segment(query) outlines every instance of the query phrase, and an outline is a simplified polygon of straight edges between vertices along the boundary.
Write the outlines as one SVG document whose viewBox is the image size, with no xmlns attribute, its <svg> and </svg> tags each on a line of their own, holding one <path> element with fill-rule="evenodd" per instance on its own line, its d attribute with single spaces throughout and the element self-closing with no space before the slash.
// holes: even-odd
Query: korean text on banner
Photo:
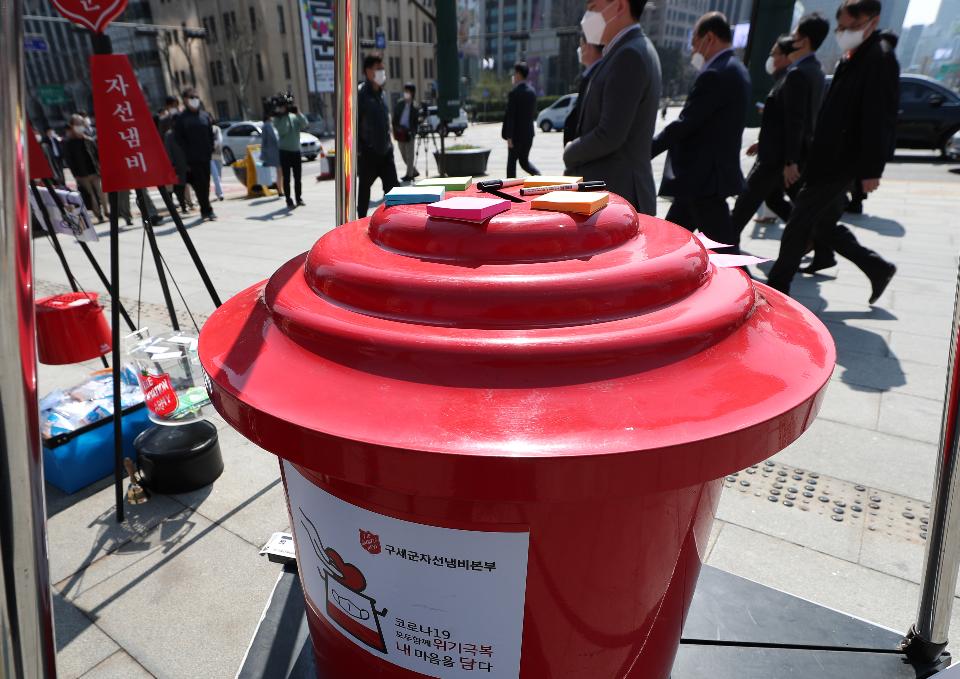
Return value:
<svg viewBox="0 0 960 679">
<path fill-rule="evenodd" d="M 90 59 L 94 106 L 98 130 L 97 145 L 100 159 L 103 191 L 110 192 L 178 183 L 177 178 L 152 118 L 150 111 L 130 63 L 125 55 L 92 55 Z"/>
<path fill-rule="evenodd" d="M 30 127 L 27 132 L 28 150 L 29 176 L 30 180 L 53 178 L 53 173 L 47 158 L 42 149 L 36 137 L 36 132 Z"/>
</svg>

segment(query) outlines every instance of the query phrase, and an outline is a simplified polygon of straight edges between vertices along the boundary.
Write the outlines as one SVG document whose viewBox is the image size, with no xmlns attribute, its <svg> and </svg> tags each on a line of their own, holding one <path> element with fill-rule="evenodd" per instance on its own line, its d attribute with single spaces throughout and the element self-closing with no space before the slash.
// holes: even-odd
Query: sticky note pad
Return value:
<svg viewBox="0 0 960 679">
<path fill-rule="evenodd" d="M 524 179 L 523 187 L 526 188 L 576 183 L 583 181 L 583 177 L 579 176 L 541 176 L 531 176 Z"/>
<path fill-rule="evenodd" d="M 429 216 L 471 221 L 483 221 L 495 215 L 510 209 L 510 201 L 498 198 L 462 197 L 454 197 L 427 205 L 427 212 Z"/>
<path fill-rule="evenodd" d="M 429 178 L 421 180 L 416 183 L 416 187 L 429 186 L 443 186 L 446 190 L 457 191 L 462 191 L 467 189 L 472 183 L 472 176 L 463 176 L 461 177 L 441 177 Z"/>
<path fill-rule="evenodd" d="M 592 215 L 607 205 L 609 193 L 605 192 L 588 192 L 555 191 L 536 197 L 531 203 L 532 208 L 588 215 Z"/>
<path fill-rule="evenodd" d="M 408 187 L 396 187 L 390 190 L 385 196 L 385 204 L 388 206 L 409 204 L 432 203 L 443 199 L 445 194 L 444 186 Z"/>
</svg>

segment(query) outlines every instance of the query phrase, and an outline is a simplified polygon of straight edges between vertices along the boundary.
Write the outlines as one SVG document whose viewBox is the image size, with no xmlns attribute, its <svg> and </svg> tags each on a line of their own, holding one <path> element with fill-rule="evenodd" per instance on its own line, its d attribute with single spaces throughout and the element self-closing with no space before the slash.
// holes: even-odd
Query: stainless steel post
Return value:
<svg viewBox="0 0 960 679">
<path fill-rule="evenodd" d="M 958 424 L 958 411 L 960 407 L 960 367 L 957 360 L 960 352 L 960 273 L 958 276 L 952 334 L 949 357 L 938 461 L 936 472 L 917 621 L 908 632 L 901 646 L 909 658 L 918 662 L 928 663 L 937 659 L 947 644 L 949 628 L 960 559 L 960 476 L 958 468 L 958 449 L 960 442 L 960 428 Z"/>
<path fill-rule="evenodd" d="M 0 566 L 0 571 L 0 677 L 43 679 L 56 676 L 55 651 L 45 529 L 45 507 L 37 406 L 37 378 L 31 248 L 26 165 L 26 124 L 23 107 L 22 55 L 23 45 L 23 0 L 0 1 L 0 169 L 0 274 Z"/>
<path fill-rule="evenodd" d="M 356 147 L 357 120 L 356 99 L 358 84 L 357 56 L 356 9 L 357 0 L 337 0 L 335 19 L 335 52 L 336 150 L 335 186 L 336 192 L 336 220 L 338 225 L 355 220 L 357 215 L 356 198 L 356 170 L 357 166 Z"/>
</svg>

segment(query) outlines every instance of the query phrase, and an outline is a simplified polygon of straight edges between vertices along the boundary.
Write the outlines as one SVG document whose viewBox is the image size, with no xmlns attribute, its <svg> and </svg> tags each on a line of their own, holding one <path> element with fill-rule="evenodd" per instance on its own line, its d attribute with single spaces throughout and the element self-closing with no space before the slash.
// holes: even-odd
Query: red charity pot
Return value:
<svg viewBox="0 0 960 679">
<path fill-rule="evenodd" d="M 522 203 L 480 225 L 427 217 L 424 205 L 390 207 L 326 233 L 309 252 L 284 264 L 270 279 L 243 291 L 213 314 L 201 332 L 199 349 L 214 404 L 231 426 L 280 458 L 319 676 L 341 678 L 474 677 L 665 679 L 669 674 L 702 561 L 724 475 L 757 463 L 795 440 L 812 422 L 834 365 L 835 349 L 827 329 L 805 308 L 734 269 L 718 269 L 691 233 L 654 217 L 640 216 L 616 195 L 606 208 L 589 217 L 532 210 Z"/>
<path fill-rule="evenodd" d="M 38 352 L 40 362 L 53 365 L 76 363 L 98 357 L 110 352 L 112 348 L 111 331 L 103 313 L 103 308 L 99 305 L 97 292 L 72 292 L 39 299 L 35 304 L 36 312 Z"/>
</svg>

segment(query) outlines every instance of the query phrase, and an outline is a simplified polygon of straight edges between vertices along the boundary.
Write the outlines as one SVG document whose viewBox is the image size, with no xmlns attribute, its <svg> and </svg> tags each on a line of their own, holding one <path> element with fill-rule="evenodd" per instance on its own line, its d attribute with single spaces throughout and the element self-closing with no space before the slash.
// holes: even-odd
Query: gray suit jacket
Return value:
<svg viewBox="0 0 960 679">
<path fill-rule="evenodd" d="M 604 180 L 609 190 L 628 200 L 641 213 L 651 215 L 656 214 L 656 192 L 651 163 L 651 143 L 660 102 L 661 84 L 660 62 L 654 47 L 638 25 L 620 39 L 593 69 L 588 87 L 580 104 L 580 118 L 577 137 L 565 149 L 563 157 L 567 174 L 582 175 L 585 180 Z"/>
</svg>

